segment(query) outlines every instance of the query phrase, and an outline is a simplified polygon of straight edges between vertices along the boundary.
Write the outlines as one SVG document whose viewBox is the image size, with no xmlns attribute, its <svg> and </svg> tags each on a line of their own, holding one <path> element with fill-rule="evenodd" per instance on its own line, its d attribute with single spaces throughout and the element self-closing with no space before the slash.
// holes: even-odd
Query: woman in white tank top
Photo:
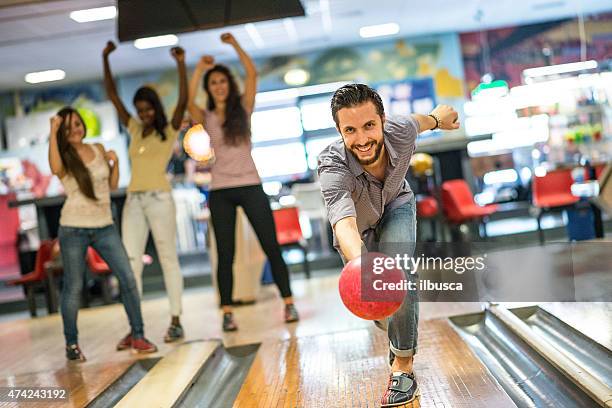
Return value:
<svg viewBox="0 0 612 408">
<path fill-rule="evenodd" d="M 86 267 L 86 255 L 88 247 L 95 249 L 119 280 L 122 301 L 130 323 L 132 340 L 130 346 L 134 353 L 151 353 L 157 351 L 157 347 L 145 338 L 139 297 L 136 284 L 127 255 L 116 227 L 113 222 L 110 205 L 110 190 L 117 188 L 119 176 L 118 160 L 114 151 L 106 151 L 101 144 L 85 144 L 86 127 L 79 113 L 74 108 L 66 107 L 51 119 L 51 129 L 49 143 L 49 162 L 52 173 L 60 178 L 67 196 L 60 218 L 59 238 L 63 267 L 63 285 L 61 297 L 61 312 L 66 342 L 66 357 L 70 360 L 84 361 L 85 358 L 78 344 L 77 318 Z"/>
</svg>

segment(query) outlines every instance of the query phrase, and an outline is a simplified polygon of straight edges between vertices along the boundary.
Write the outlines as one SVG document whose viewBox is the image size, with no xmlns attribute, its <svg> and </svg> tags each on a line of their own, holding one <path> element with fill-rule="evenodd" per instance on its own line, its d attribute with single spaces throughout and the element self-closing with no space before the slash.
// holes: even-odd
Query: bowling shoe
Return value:
<svg viewBox="0 0 612 408">
<path fill-rule="evenodd" d="M 73 360 L 80 361 L 82 362 L 87 360 L 77 344 L 72 344 L 74 345 L 66 346 L 66 358 L 69 360 Z"/>
<path fill-rule="evenodd" d="M 139 338 L 133 338 L 131 343 L 131 347 L 132 353 L 139 354 L 145 354 L 154 353 L 158 350 L 156 346 L 144 337 Z"/>
<path fill-rule="evenodd" d="M 402 372 L 393 372 L 390 377 L 387 389 L 381 400 L 381 407 L 383 408 L 400 406 L 413 401 L 418 395 L 418 387 L 414 373 L 409 374 Z"/>
<path fill-rule="evenodd" d="M 234 320 L 233 315 L 232 313 L 224 313 L 223 316 L 223 323 L 222 327 L 224 332 L 230 332 L 235 331 L 239 328 L 238 327 Z"/>
<path fill-rule="evenodd" d="M 168 343 L 176 341 L 182 339 L 184 336 L 184 332 L 182 327 L 179 323 L 179 325 L 172 324 L 168 329 L 164 338 L 164 342 Z"/>
<path fill-rule="evenodd" d="M 130 333 L 120 340 L 121 341 L 117 344 L 116 348 L 118 351 L 125 350 L 130 348 L 132 344 L 132 337 L 131 333 Z"/>
<path fill-rule="evenodd" d="M 299 320 L 299 316 L 294 304 L 289 304 L 285 305 L 285 311 L 284 316 L 286 324 L 287 323 L 296 322 Z"/>
</svg>

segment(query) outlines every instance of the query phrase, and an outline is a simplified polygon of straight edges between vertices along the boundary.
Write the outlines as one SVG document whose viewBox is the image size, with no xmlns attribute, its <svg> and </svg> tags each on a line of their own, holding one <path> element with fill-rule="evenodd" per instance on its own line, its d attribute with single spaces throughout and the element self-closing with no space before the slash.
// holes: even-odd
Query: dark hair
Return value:
<svg viewBox="0 0 612 408">
<path fill-rule="evenodd" d="M 333 119 L 337 126 L 339 126 L 337 115 L 338 111 L 343 108 L 358 106 L 369 101 L 374 104 L 378 115 L 382 117 L 384 114 L 384 109 L 382 101 L 379 95 L 375 90 L 364 84 L 348 84 L 336 90 L 331 100 L 331 108 Z"/>
<path fill-rule="evenodd" d="M 56 114 L 62 118 L 62 122 L 58 130 L 57 137 L 58 148 L 63 166 L 67 174 L 71 175 L 75 179 L 80 190 L 85 196 L 93 200 L 98 200 L 95 195 L 90 173 L 74 147 L 68 141 L 73 114 L 78 116 L 83 125 L 85 135 L 87 131 L 86 125 L 78 111 L 67 105 Z"/>
<path fill-rule="evenodd" d="M 157 93 L 152 87 L 144 86 L 137 90 L 133 98 L 133 103 L 135 106 L 137 101 L 145 101 L 152 105 L 155 112 L 154 122 L 153 125 L 156 131 L 161 135 L 161 139 L 165 142 L 166 138 L 164 130 L 168 123 L 163 107 L 163 106 Z"/>
<path fill-rule="evenodd" d="M 203 80 L 203 87 L 207 95 L 207 108 L 211 111 L 215 109 L 215 102 L 210 92 L 208 84 L 210 77 L 213 72 L 218 72 L 226 76 L 229 84 L 229 93 L 226 101 L 225 114 L 225 120 L 222 126 L 224 131 L 224 137 L 227 143 L 231 145 L 237 145 L 248 140 L 251 135 L 247 114 L 242 104 L 241 96 L 236 81 L 228 68 L 223 65 L 216 65 L 205 73 Z"/>
</svg>

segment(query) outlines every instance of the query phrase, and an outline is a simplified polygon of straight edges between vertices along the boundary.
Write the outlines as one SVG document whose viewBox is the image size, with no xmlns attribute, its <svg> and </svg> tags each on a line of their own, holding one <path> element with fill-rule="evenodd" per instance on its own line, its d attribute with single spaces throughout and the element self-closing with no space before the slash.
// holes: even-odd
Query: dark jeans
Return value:
<svg viewBox="0 0 612 408">
<path fill-rule="evenodd" d="M 282 257 L 281 251 L 276 237 L 274 220 L 268 199 L 261 185 L 213 190 L 210 193 L 209 207 L 217 245 L 218 256 L 217 279 L 222 305 L 232 305 L 233 277 L 233 265 L 235 246 L 236 206 L 242 207 L 257 236 L 262 248 L 270 262 L 274 281 L 278 288 L 283 298 L 291 296 L 288 271 L 287 267 Z M 254 271 L 255 274 L 262 271 Z"/>
<path fill-rule="evenodd" d="M 61 311 L 64 328 L 64 333 L 67 345 L 77 344 L 78 340 L 77 319 L 86 267 L 86 253 L 89 246 L 96 250 L 118 279 L 121 292 L 121 299 L 128 317 L 134 339 L 143 337 L 144 331 L 138 292 L 135 279 L 125 250 L 115 224 L 106 227 L 96 228 L 80 228 L 60 226 L 58 232 L 64 272 L 61 305 Z"/>
</svg>

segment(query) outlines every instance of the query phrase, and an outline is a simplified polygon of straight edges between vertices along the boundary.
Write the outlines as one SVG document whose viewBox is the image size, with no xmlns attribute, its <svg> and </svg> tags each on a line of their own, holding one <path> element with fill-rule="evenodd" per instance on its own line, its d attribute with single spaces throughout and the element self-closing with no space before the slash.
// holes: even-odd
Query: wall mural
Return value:
<svg viewBox="0 0 612 408">
<path fill-rule="evenodd" d="M 260 75 L 260 90 L 269 90 L 287 88 L 283 78 L 286 72 L 292 69 L 301 69 L 309 73 L 309 80 L 303 85 L 308 85 L 333 82 L 344 80 L 352 80 L 373 83 L 411 78 L 433 77 L 438 98 L 450 98 L 463 97 L 463 71 L 457 34 L 446 34 L 426 37 L 411 38 L 360 45 L 344 46 L 300 55 L 275 57 L 256 61 Z"/>
<path fill-rule="evenodd" d="M 483 32 L 489 47 L 490 70 L 495 79 L 506 80 L 511 87 L 521 85 L 523 70 L 527 68 L 580 61 L 581 56 L 579 26 L 577 19 L 571 19 L 491 30 L 487 30 Z M 595 16 L 589 16 L 585 23 L 585 29 L 587 49 L 587 60 L 594 59 L 600 61 L 612 59 L 612 12 Z M 486 70 L 483 55 L 483 43 L 480 32 L 460 33 L 460 38 L 467 89 L 468 93 L 477 86 Z"/>
</svg>

